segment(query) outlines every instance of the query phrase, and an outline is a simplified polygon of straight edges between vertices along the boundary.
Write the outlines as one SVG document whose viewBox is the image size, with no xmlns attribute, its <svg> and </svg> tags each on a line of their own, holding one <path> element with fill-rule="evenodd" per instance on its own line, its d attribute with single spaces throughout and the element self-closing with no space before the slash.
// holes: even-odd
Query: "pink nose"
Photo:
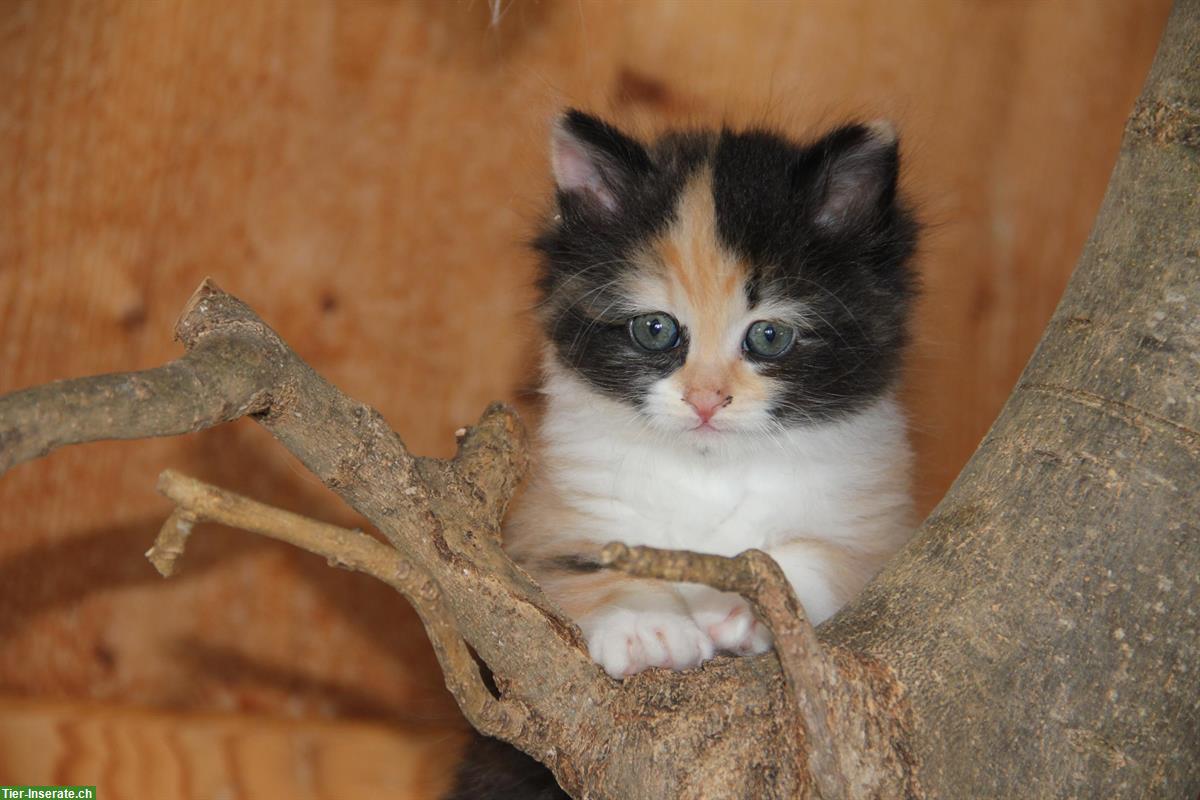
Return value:
<svg viewBox="0 0 1200 800">
<path fill-rule="evenodd" d="M 683 398 L 695 411 L 702 423 L 707 423 L 716 413 L 719 409 L 730 404 L 733 398 L 723 391 L 710 389 L 692 389 L 687 392 Z"/>
</svg>

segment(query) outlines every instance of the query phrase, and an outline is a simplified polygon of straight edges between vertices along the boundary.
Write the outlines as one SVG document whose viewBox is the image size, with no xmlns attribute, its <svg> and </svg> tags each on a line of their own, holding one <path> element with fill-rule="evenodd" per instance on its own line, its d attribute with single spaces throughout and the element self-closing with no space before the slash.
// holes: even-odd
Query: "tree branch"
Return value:
<svg viewBox="0 0 1200 800">
<path fill-rule="evenodd" d="M 166 469 L 160 474 L 157 490 L 178 505 L 147 556 L 166 578 L 173 574 L 176 560 L 183 554 L 184 536 L 176 536 L 177 520 L 185 521 L 188 528 L 198 521 L 209 521 L 252 532 L 290 544 L 326 558 L 331 565 L 366 573 L 409 594 L 418 588 L 411 583 L 412 568 L 397 553 L 363 532 L 321 522 L 258 502 Z"/>
<path fill-rule="evenodd" d="M 59 447 L 93 441 L 179 435 L 194 432 L 265 410 L 270 402 L 265 390 L 275 381 L 269 364 L 263 362 L 258 342 L 236 335 L 199 346 L 178 360 L 151 370 L 60 381 L 20 391 L 0 398 L 0 474 L 28 460 L 40 457 Z"/>
<path fill-rule="evenodd" d="M 363 532 L 321 522 L 258 502 L 167 469 L 160 475 L 157 490 L 177 504 L 146 556 L 165 578 L 172 575 L 193 527 L 198 522 L 212 522 L 252 532 L 292 545 L 322 557 L 332 566 L 365 573 L 402 593 L 416 609 L 426 628 L 448 683 L 470 719 L 478 720 L 480 729 L 495 735 L 522 728 L 526 713 L 519 703 L 495 699 L 482 681 L 478 667 L 439 599 L 435 584 L 420 573 L 396 551 Z"/>
</svg>

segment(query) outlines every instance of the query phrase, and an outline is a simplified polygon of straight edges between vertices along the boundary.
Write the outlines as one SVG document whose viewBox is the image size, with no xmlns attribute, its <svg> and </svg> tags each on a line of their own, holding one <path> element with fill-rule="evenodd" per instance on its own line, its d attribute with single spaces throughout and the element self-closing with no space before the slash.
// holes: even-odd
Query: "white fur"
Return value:
<svg viewBox="0 0 1200 800">
<path fill-rule="evenodd" d="M 911 529 L 909 487 L 910 455 L 900 409 L 890 396 L 838 421 L 802 426 L 773 425 L 765 407 L 739 410 L 736 402 L 713 418 L 715 430 L 694 430 L 672 386 L 656 386 L 646 409 L 640 412 L 601 395 L 549 358 L 544 390 L 549 400 L 541 431 L 544 478 L 570 507 L 579 528 L 565 533 L 599 543 L 613 541 L 733 556 L 751 547 L 767 551 L 780 563 L 814 625 L 829 617 L 857 591 L 882 560 L 902 544 Z M 650 666 L 689 667 L 710 656 L 713 648 L 742 652 L 762 652 L 770 640 L 740 598 L 703 587 L 680 585 L 674 598 L 630 596 L 579 621 L 595 657 L 615 677 Z M 851 582 L 835 580 L 858 557 L 866 567 L 850 567 Z M 697 628 L 709 644 L 695 642 Z"/>
</svg>

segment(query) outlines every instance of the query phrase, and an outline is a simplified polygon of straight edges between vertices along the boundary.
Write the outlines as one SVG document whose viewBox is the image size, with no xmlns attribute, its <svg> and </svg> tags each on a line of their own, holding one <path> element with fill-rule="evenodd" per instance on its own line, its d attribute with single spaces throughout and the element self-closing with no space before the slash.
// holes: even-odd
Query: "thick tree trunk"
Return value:
<svg viewBox="0 0 1200 800">
<path fill-rule="evenodd" d="M 151 556 L 168 573 L 197 519 L 272 518 L 286 530 L 252 527 L 384 580 L 411 600 L 424 621 L 455 697 L 472 724 L 533 754 L 578 798 L 791 798 L 1195 796 L 1200 787 L 1200 381 L 1200 0 L 1182 0 L 1174 11 L 1149 81 L 1138 103 L 1093 237 L 1048 332 L 1000 418 L 943 502 L 906 549 L 851 607 L 814 635 L 779 569 L 761 553 L 729 559 L 611 547 L 611 566 L 639 575 L 696 580 L 748 595 L 776 636 L 776 652 L 753 658 L 719 659 L 688 673 L 649 671 L 617 684 L 590 662 L 576 630 L 502 551 L 495 533 L 526 458 L 518 423 L 505 409 L 493 408 L 462 439 L 454 460 L 416 459 L 376 413 L 323 381 L 248 307 L 208 283 L 196 294 L 176 329 L 188 355 L 157 370 L 63 382 L 0 397 L 0 471 L 62 445 L 92 440 L 178 434 L 250 414 L 386 535 L 387 545 L 353 531 L 321 529 L 167 475 L 167 491 L 178 504 Z M 491 668 L 494 684 L 482 680 L 474 656 Z"/>
<path fill-rule="evenodd" d="M 990 433 L 915 540 L 850 610 L 821 631 L 822 638 L 873 655 L 892 667 L 905 688 L 917 722 L 913 740 L 925 792 L 937 797 L 1195 797 L 1200 790 L 1200 296 L 1200 1 L 1180 0 L 1169 21 L 1155 64 L 1131 118 L 1105 200 L 1080 263 L 1039 347 Z"/>
</svg>

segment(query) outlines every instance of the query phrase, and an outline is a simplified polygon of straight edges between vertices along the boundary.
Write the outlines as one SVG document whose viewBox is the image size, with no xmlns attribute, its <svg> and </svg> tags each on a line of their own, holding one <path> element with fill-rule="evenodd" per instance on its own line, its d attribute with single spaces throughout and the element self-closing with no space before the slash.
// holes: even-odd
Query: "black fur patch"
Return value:
<svg viewBox="0 0 1200 800">
<path fill-rule="evenodd" d="M 811 308 L 815 329 L 803 333 L 785 356 L 762 363 L 761 372 L 784 381 L 790 389 L 771 412 L 779 419 L 794 423 L 831 419 L 880 397 L 897 379 L 916 282 L 910 264 L 919 229 L 896 188 L 900 153 L 888 131 L 862 125 L 843 126 L 807 146 L 766 131 L 673 132 L 646 146 L 587 114 L 571 110 L 559 125 L 591 154 L 617 208 L 605 209 L 582 193 L 558 192 L 557 214 L 536 239 L 535 247 L 542 257 L 541 289 L 544 326 L 560 360 L 602 393 L 637 406 L 652 384 L 683 365 L 689 348 L 686 328 L 675 350 L 651 354 L 634 345 L 628 334 L 616 280 L 633 268 L 632 255 L 673 223 L 679 196 L 689 177 L 705 166 L 710 169 L 718 235 L 723 246 L 750 265 L 747 293 L 752 303 L 771 298 L 801 301 Z"/>
<path fill-rule="evenodd" d="M 791 421 L 822 420 L 847 412 L 881 396 L 898 374 L 916 280 L 908 263 L 915 248 L 918 229 L 912 215 L 897 198 L 898 151 L 892 145 L 873 142 L 869 128 L 848 125 L 805 149 L 768 133 L 722 133 L 714 162 L 713 192 L 719 234 L 724 244 L 752 264 L 752 295 L 779 296 L 803 302 L 812 309 L 816 327 L 780 359 L 763 362 L 762 373 L 785 380 L 792 391 L 775 414 Z M 833 222 L 821 221 L 838 169 L 852 171 L 851 181 L 839 186 L 841 215 Z"/>
<path fill-rule="evenodd" d="M 549 769 L 519 750 L 504 742 L 477 734 L 468 746 L 453 789 L 443 800 L 570 800 L 569 795 L 560 788 Z"/>
<path fill-rule="evenodd" d="M 604 567 L 598 559 L 582 554 L 576 555 L 566 555 L 539 561 L 536 565 L 539 573 L 553 571 L 575 573 L 592 573 L 601 571 Z"/>
<path fill-rule="evenodd" d="M 649 353 L 636 346 L 629 338 L 626 316 L 612 313 L 623 301 L 613 282 L 630 269 L 629 257 L 643 243 L 662 232 L 673 220 L 676 201 L 688 178 L 709 158 L 715 138 L 710 134 L 676 134 L 663 138 L 652 151 L 591 117 L 573 110 L 563 118 L 562 127 L 595 153 L 609 187 L 617 197 L 618 207 L 614 213 L 598 207 L 588 197 L 560 191 L 557 196 L 558 215 L 536 240 L 534 246 L 543 256 L 544 267 L 539 283 L 543 304 L 543 320 L 560 358 L 608 395 L 637 403 L 652 383 L 682 366 L 687 350 L 686 332 L 677 348 L 664 353 Z"/>
</svg>

